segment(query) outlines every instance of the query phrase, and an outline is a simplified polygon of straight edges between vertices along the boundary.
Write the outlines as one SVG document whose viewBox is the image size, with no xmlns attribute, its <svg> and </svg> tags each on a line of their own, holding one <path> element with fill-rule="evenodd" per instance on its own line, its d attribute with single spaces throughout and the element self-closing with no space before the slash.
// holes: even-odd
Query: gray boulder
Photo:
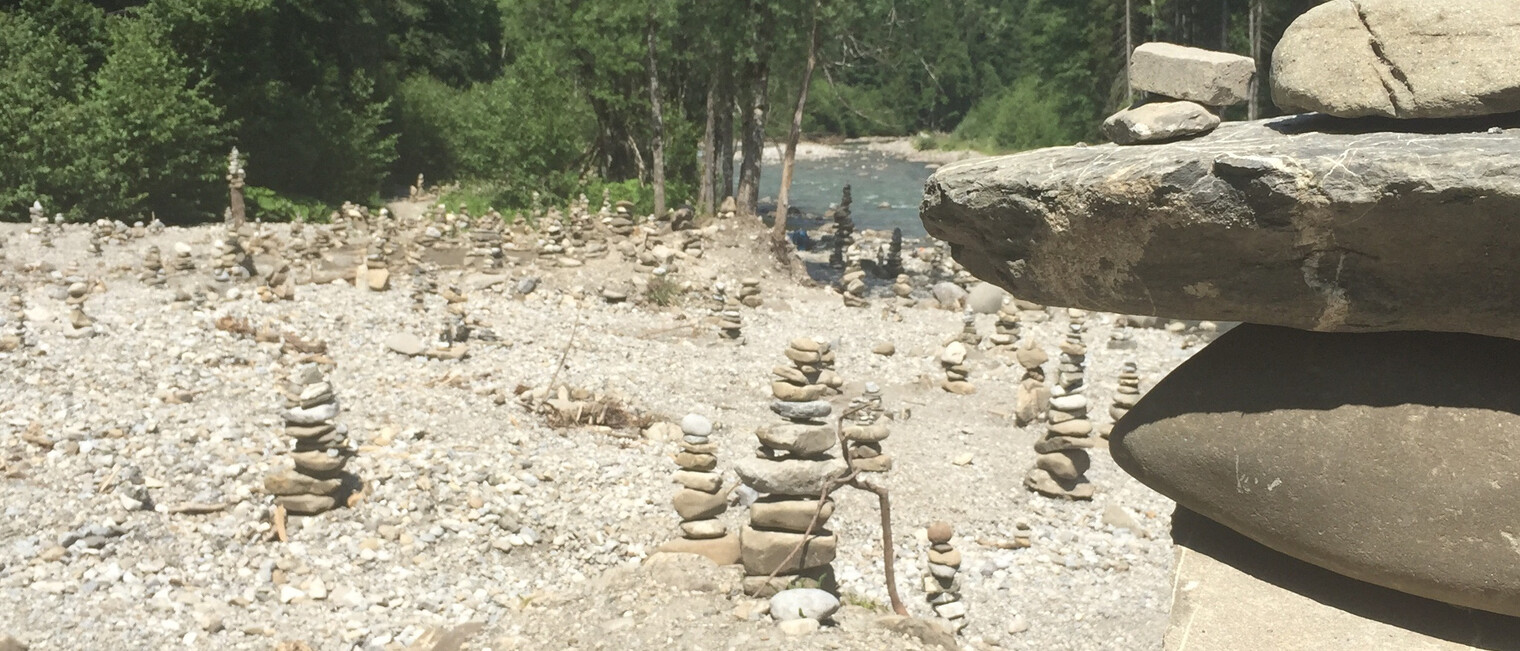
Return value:
<svg viewBox="0 0 1520 651">
<path fill-rule="evenodd" d="M 1255 74 L 1256 67 L 1253 59 L 1239 55 L 1165 43 L 1153 42 L 1139 45 L 1131 55 L 1129 72 L 1131 85 L 1134 89 L 1176 99 L 1193 101 L 1212 106 L 1223 106 L 1241 103 L 1248 99 L 1250 82 Z"/>
<path fill-rule="evenodd" d="M 1488 115 L 1520 110 L 1520 66 L 1515 65 L 1515 53 L 1520 50 L 1520 2 L 1513 0 L 1333 0 L 1308 10 L 1289 26 L 1273 52 L 1271 78 L 1273 102 L 1285 110 L 1318 111 L 1341 117 L 1441 118 Z"/>
<path fill-rule="evenodd" d="M 999 287 L 985 282 L 973 286 L 966 296 L 966 304 L 969 309 L 980 314 L 996 314 L 1002 307 L 1008 292 Z"/>
<path fill-rule="evenodd" d="M 769 599 L 771 617 L 778 621 L 806 618 L 821 621 L 827 619 L 841 608 L 840 600 L 829 592 L 815 588 L 785 589 Z"/>
<path fill-rule="evenodd" d="M 1103 135 L 1116 144 L 1125 145 L 1170 141 L 1202 135 L 1212 131 L 1220 124 L 1220 118 L 1195 102 L 1180 101 L 1176 102 L 1156 102 L 1121 111 L 1109 117 L 1101 126 Z"/>
<path fill-rule="evenodd" d="M 959 309 L 961 303 L 967 296 L 967 291 L 959 286 L 952 282 L 944 281 L 934 285 L 931 291 L 936 300 L 943 309 Z"/>
<path fill-rule="evenodd" d="M 1520 563 L 1514 562 L 1520 541 L 1520 465 L 1514 462 L 1520 425 L 1520 383 L 1509 369 L 1520 367 L 1520 342 L 1477 335 L 1421 332 L 1323 333 L 1248 324 L 1227 332 L 1160 382 L 1113 428 L 1110 448 L 1115 462 L 1139 480 L 1183 506 L 1282 553 L 1361 581 L 1447 603 L 1514 616 L 1520 614 Z"/>
<path fill-rule="evenodd" d="M 1059 147 L 947 165 L 928 179 L 920 215 L 930 235 L 949 242 L 957 260 L 976 276 L 1040 304 L 1131 314 L 1272 324 L 1325 331 L 1433 330 L 1520 337 L 1514 298 L 1520 290 L 1520 128 L 1451 133 L 1344 132 L 1345 122 L 1318 115 L 1227 123 L 1200 139 L 1145 147 Z"/>
</svg>

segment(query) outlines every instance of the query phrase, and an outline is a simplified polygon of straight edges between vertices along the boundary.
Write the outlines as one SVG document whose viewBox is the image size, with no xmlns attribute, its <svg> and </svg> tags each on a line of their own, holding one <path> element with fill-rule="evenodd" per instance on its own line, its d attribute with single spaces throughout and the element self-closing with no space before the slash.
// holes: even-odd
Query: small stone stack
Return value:
<svg viewBox="0 0 1520 651">
<path fill-rule="evenodd" d="M 961 342 L 971 349 L 978 348 L 981 342 L 981 338 L 977 331 L 975 317 L 975 312 L 968 310 L 962 315 L 963 325 L 962 330 L 957 337 L 957 341 Z"/>
<path fill-rule="evenodd" d="M 6 312 L 4 325 L 6 329 L 0 335 L 0 352 L 12 352 L 26 343 L 25 314 L 25 302 L 23 294 L 18 289 L 8 294 L 7 301 L 5 306 Z"/>
<path fill-rule="evenodd" d="M 1086 448 L 1093 447 L 1092 435 L 1094 428 L 1088 417 L 1088 402 L 1084 391 L 1083 366 L 1086 350 L 1082 340 L 1085 313 L 1079 314 L 1073 311 L 1070 331 L 1061 346 L 1060 366 L 1057 386 L 1051 389 L 1050 407 L 1046 415 L 1048 425 L 1045 437 L 1035 444 L 1036 466 L 1026 477 L 1026 488 L 1046 496 L 1078 500 L 1091 499 L 1095 490 L 1084 474 L 1091 464 Z"/>
<path fill-rule="evenodd" d="M 729 532 L 720 518 L 727 508 L 727 498 L 734 486 L 724 491 L 722 474 L 716 470 L 717 444 L 710 441 L 712 423 L 706 418 L 696 414 L 689 414 L 681 420 L 682 437 L 681 450 L 674 458 L 678 468 L 673 480 L 683 487 L 674 497 L 673 503 L 680 520 L 681 538 L 664 544 L 658 550 L 662 552 L 695 553 L 708 557 L 720 566 L 736 563 L 739 557 L 739 537 Z"/>
<path fill-rule="evenodd" d="M 492 270 L 502 268 L 504 260 L 504 251 L 502 247 L 502 237 L 500 231 L 494 228 L 478 227 L 470 232 L 469 239 L 471 247 L 471 259 L 478 267 Z"/>
<path fill-rule="evenodd" d="M 959 395 L 970 395 L 976 393 L 976 388 L 968 381 L 969 375 L 969 366 L 966 362 L 968 347 L 960 341 L 954 341 L 946 346 L 939 359 L 940 363 L 946 374 L 946 380 L 941 383 L 941 388 L 945 391 Z"/>
<path fill-rule="evenodd" d="M 110 221 L 103 219 L 95 221 L 91 226 L 90 235 L 87 245 L 87 252 L 94 256 L 99 256 L 103 255 L 104 245 L 112 236 L 114 229 Z"/>
<path fill-rule="evenodd" d="M 413 310 L 422 311 L 426 309 L 426 297 L 431 294 L 436 293 L 438 289 L 437 284 L 428 268 L 419 265 L 413 267 L 412 275 L 411 292 L 410 296 L 413 303 Z"/>
<path fill-rule="evenodd" d="M 865 307 L 869 304 L 865 297 L 866 293 L 865 273 L 860 264 L 859 260 L 852 260 L 841 280 L 843 300 L 846 307 Z"/>
<path fill-rule="evenodd" d="M 1222 107 L 1244 102 L 1249 98 L 1251 82 L 1257 71 L 1257 65 L 1251 57 L 1152 41 L 1136 47 L 1130 57 L 1127 79 L 1134 90 L 1152 94 L 1154 101 L 1121 111 L 1103 121 L 1101 132 L 1119 146 L 1172 141 L 1200 136 L 1212 132 L 1220 123 L 1220 117 L 1206 107 Z"/>
<path fill-rule="evenodd" d="M 1124 365 L 1118 378 L 1118 386 L 1108 413 L 1113 422 L 1106 424 L 1101 431 L 1102 437 L 1107 439 L 1113 425 L 1125 416 L 1141 399 L 1140 380 L 1136 363 L 1128 360 Z"/>
<path fill-rule="evenodd" d="M 295 294 L 293 281 L 290 276 L 290 265 L 283 262 L 263 279 L 263 283 L 256 291 L 261 301 L 268 303 L 278 300 L 293 300 Z"/>
<path fill-rule="evenodd" d="M 751 277 L 742 279 L 741 278 L 738 298 L 742 305 L 752 308 L 757 308 L 763 304 L 763 299 L 761 298 L 760 279 Z"/>
<path fill-rule="evenodd" d="M 990 341 L 996 348 L 1004 350 L 1012 350 L 1017 344 L 1021 329 L 1021 322 L 1018 308 L 1014 302 L 1009 302 L 999 309 L 995 326 L 995 333 L 990 337 Z"/>
<path fill-rule="evenodd" d="M 280 413 L 285 423 L 285 433 L 294 440 L 294 449 L 291 455 L 295 468 L 283 470 L 266 477 L 264 485 L 267 492 L 276 496 L 276 502 L 292 514 L 313 515 L 332 509 L 343 503 L 343 494 L 351 491 L 358 479 L 342 470 L 352 454 L 347 444 L 347 427 L 334 423 L 340 411 L 332 386 L 316 364 L 304 364 L 298 368 L 286 386 L 282 387 L 284 406 Z"/>
<path fill-rule="evenodd" d="M 903 241 L 902 228 L 893 228 L 893 233 L 885 258 L 881 260 L 881 275 L 886 276 L 897 276 L 903 273 L 902 254 Z"/>
<path fill-rule="evenodd" d="M 371 291 L 387 291 L 390 287 L 390 272 L 386 252 L 388 242 L 384 239 L 383 235 L 377 235 L 367 250 L 363 268 L 363 279 L 356 279 L 356 284 L 362 283 L 361 287 L 366 287 Z"/>
<path fill-rule="evenodd" d="M 852 466 L 859 471 L 880 473 L 889 471 L 894 463 L 892 457 L 884 453 L 881 443 L 889 437 L 890 431 L 883 420 L 884 412 L 880 388 L 874 383 L 867 383 L 862 396 L 851 401 L 850 407 L 854 412 L 850 419 L 850 423 L 843 428 L 844 437 L 849 442 L 846 454 Z"/>
<path fill-rule="evenodd" d="M 1031 337 L 1025 340 L 1015 353 L 1016 360 L 1025 371 L 1017 389 L 1015 405 L 1015 422 L 1022 427 L 1044 416 L 1049 408 L 1051 393 L 1045 384 L 1046 376 L 1042 366 L 1049 361 L 1049 356 L 1037 346 Z"/>
<path fill-rule="evenodd" d="M 164 223 L 155 216 L 147 226 L 148 232 L 155 235 L 163 233 L 166 227 Z"/>
<path fill-rule="evenodd" d="M 217 257 L 213 266 L 215 276 L 218 281 L 225 282 L 232 280 L 245 280 L 253 275 L 253 266 L 252 259 L 243 245 L 241 235 L 234 230 L 228 229 L 220 240 L 216 244 Z"/>
<path fill-rule="evenodd" d="M 931 545 L 928 557 L 927 570 L 923 582 L 928 601 L 937 615 L 947 620 L 952 630 L 958 633 L 965 628 L 967 609 L 960 596 L 961 588 L 957 574 L 962 562 L 961 553 L 950 544 L 953 534 L 951 524 L 937 520 L 928 527 L 928 539 Z"/>
<path fill-rule="evenodd" d="M 39 200 L 35 202 L 28 210 L 30 226 L 28 232 L 35 235 L 43 235 L 48 229 L 48 224 L 44 209 Z"/>
<path fill-rule="evenodd" d="M 196 269 L 195 261 L 192 256 L 192 248 L 187 244 L 183 242 L 176 242 L 174 245 L 175 258 L 170 262 L 170 267 L 173 271 L 182 272 L 190 272 Z"/>
<path fill-rule="evenodd" d="M 142 282 L 150 286 L 161 287 L 166 283 L 166 277 L 160 249 L 155 245 L 150 245 L 143 254 L 142 262 L 143 272 L 139 277 Z"/>
<path fill-rule="evenodd" d="M 842 194 L 840 205 L 831 212 L 834 220 L 833 249 L 830 258 L 830 265 L 835 268 L 845 268 L 845 252 L 852 242 L 854 230 L 854 224 L 851 218 L 851 207 L 852 199 L 850 186 L 845 184 Z"/>
<path fill-rule="evenodd" d="M 558 259 L 566 253 L 567 247 L 565 230 L 558 220 L 549 220 L 544 225 L 538 244 L 538 254 L 540 258 L 552 261 Z"/>
<path fill-rule="evenodd" d="M 65 331 L 65 336 L 73 338 L 86 337 L 95 335 L 94 320 L 86 314 L 83 308 L 85 302 L 88 298 L 91 288 L 90 284 L 76 277 L 71 281 L 66 290 L 66 304 L 70 306 L 70 313 L 68 318 L 70 329 Z"/>
<path fill-rule="evenodd" d="M 619 202 L 611 215 L 603 219 L 608 231 L 619 238 L 625 239 L 632 235 L 635 227 L 634 221 L 629 211 L 629 207 L 623 202 Z M 606 209 L 607 199 L 604 195 L 604 212 Z"/>
<path fill-rule="evenodd" d="M 891 287 L 891 291 L 898 300 L 899 305 L 906 307 L 911 307 L 916 304 L 916 300 L 912 298 L 913 288 L 910 277 L 905 274 L 898 274 L 895 279 Z"/>
<path fill-rule="evenodd" d="M 846 463 L 831 453 L 838 441 L 835 431 L 825 421 L 833 410 L 831 404 L 821 399 L 827 387 L 819 382 L 825 350 L 819 342 L 809 338 L 793 339 L 785 352 L 793 366 L 775 366 L 771 409 L 787 422 L 763 427 L 755 431 L 760 443 L 757 457 L 739 461 L 734 469 L 742 481 L 762 495 L 750 508 L 751 521 L 741 535 L 741 559 L 747 575 L 743 585 L 747 594 L 767 597 L 787 587 L 798 576 L 819 582 L 822 588 L 832 583 L 832 563 L 837 549 L 837 537 L 825 527 L 835 507 L 832 500 L 825 502 L 820 512 L 817 500 L 827 482 L 846 473 Z M 790 552 L 803 540 L 816 512 L 818 521 L 802 550 L 783 565 Z M 773 572 L 779 576 L 772 583 L 765 580 Z"/>
<path fill-rule="evenodd" d="M 717 318 L 720 335 L 723 339 L 737 340 L 741 338 L 742 316 L 740 309 L 740 303 L 727 295 L 725 285 L 720 283 L 715 286 L 714 299 L 715 303 L 714 312 Z"/>
</svg>

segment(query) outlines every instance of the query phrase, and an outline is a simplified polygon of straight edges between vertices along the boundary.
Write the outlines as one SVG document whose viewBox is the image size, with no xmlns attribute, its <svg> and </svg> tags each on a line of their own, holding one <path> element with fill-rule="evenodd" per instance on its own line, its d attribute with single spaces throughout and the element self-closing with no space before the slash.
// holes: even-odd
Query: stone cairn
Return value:
<svg viewBox="0 0 1520 651">
<path fill-rule="evenodd" d="M 113 225 L 109 220 L 101 219 L 96 221 L 91 225 L 90 236 L 87 245 L 87 252 L 94 256 L 99 256 L 103 255 L 104 249 L 104 244 L 112 238 L 114 234 L 114 229 Z"/>
<path fill-rule="evenodd" d="M 843 300 L 846 307 L 866 307 L 868 303 L 866 296 L 865 272 L 862 268 L 860 263 L 858 259 L 850 261 L 849 265 L 841 280 Z"/>
<path fill-rule="evenodd" d="M 714 288 L 713 300 L 714 304 L 712 312 L 718 321 L 719 336 L 724 339 L 737 340 L 741 338 L 742 322 L 742 315 L 739 309 L 739 302 L 728 296 L 726 284 L 722 283 L 715 283 Z"/>
<path fill-rule="evenodd" d="M 970 368 L 966 361 L 968 349 L 965 344 L 958 340 L 948 344 L 939 356 L 939 361 L 946 374 L 946 378 L 941 384 L 941 388 L 945 391 L 959 395 L 970 395 L 976 392 L 975 386 L 968 381 Z"/>
<path fill-rule="evenodd" d="M 761 298 L 760 279 L 751 277 L 741 279 L 738 297 L 741 304 L 751 308 L 759 308 L 763 303 L 763 299 Z"/>
<path fill-rule="evenodd" d="M 92 286 L 79 277 L 71 275 L 71 280 L 66 289 L 66 304 L 70 306 L 69 321 L 70 330 L 65 331 L 65 336 L 73 338 L 90 336 L 95 335 L 94 320 L 85 313 L 84 305 L 89 296 Z"/>
<path fill-rule="evenodd" d="M 267 303 L 279 300 L 293 300 L 295 295 L 294 282 L 290 274 L 290 264 L 282 261 L 280 265 L 263 278 L 263 283 L 256 291 L 260 300 Z"/>
<path fill-rule="evenodd" d="M 1016 393 L 1015 414 L 1016 423 L 1022 427 L 1044 416 L 1049 408 L 1051 393 L 1045 383 L 1046 377 L 1043 367 L 1049 360 L 1048 355 L 1030 339 L 1025 340 L 1015 353 L 1015 358 L 1024 371 Z"/>
<path fill-rule="evenodd" d="M 710 441 L 713 425 L 707 418 L 690 413 L 681 420 L 681 450 L 674 459 L 678 469 L 673 480 L 683 487 L 672 500 L 680 521 L 681 538 L 662 545 L 659 551 L 666 552 L 702 554 L 722 566 L 738 561 L 739 538 L 729 532 L 720 518 L 727 509 L 728 495 L 737 485 L 724 489 L 722 475 L 717 470 L 717 444 Z"/>
<path fill-rule="evenodd" d="M 938 520 L 928 527 L 928 539 L 931 545 L 927 562 L 928 573 L 922 579 L 929 603 L 937 615 L 947 620 L 952 630 L 958 633 L 965 628 L 967 609 L 961 598 L 961 587 L 958 578 L 958 570 L 962 562 L 961 553 L 950 544 L 953 534 L 951 524 Z"/>
<path fill-rule="evenodd" d="M 372 291 L 387 291 L 390 287 L 390 275 L 389 264 L 387 259 L 389 244 L 383 233 L 375 235 L 366 253 L 363 270 L 364 274 L 363 285 Z"/>
<path fill-rule="evenodd" d="M 49 223 L 43 207 L 39 201 L 35 201 L 29 209 L 29 217 L 31 225 L 30 232 L 38 236 L 42 246 L 50 248 L 54 247 L 53 238 L 53 228 Z"/>
<path fill-rule="evenodd" d="M 893 234 L 886 254 L 879 264 L 881 268 L 880 273 L 883 277 L 890 276 L 900 276 L 903 272 L 902 255 L 903 239 L 902 228 L 893 228 Z"/>
<path fill-rule="evenodd" d="M 503 267 L 505 251 L 502 247 L 502 235 L 498 228 L 481 225 L 471 230 L 469 234 L 472 261 L 479 267 L 484 269 L 495 270 Z M 500 219 L 492 220 L 494 224 L 500 224 Z"/>
<path fill-rule="evenodd" d="M 1021 329 L 1021 322 L 1019 312 L 1015 303 L 1010 301 L 1001 307 L 997 315 L 997 320 L 995 324 L 995 333 L 990 337 L 990 341 L 993 346 L 1002 350 L 1013 350 L 1017 344 Z"/>
<path fill-rule="evenodd" d="M 265 478 L 265 490 L 276 497 L 276 503 L 292 514 L 313 515 L 330 510 L 343 503 L 343 494 L 350 491 L 358 480 L 343 469 L 352 454 L 347 443 L 347 426 L 334 423 L 340 410 L 331 384 L 317 364 L 304 364 L 297 368 L 287 385 L 281 388 L 284 408 L 279 412 L 285 423 L 285 434 L 295 441 L 291 456 L 295 466 L 272 474 Z"/>
<path fill-rule="evenodd" d="M 5 328 L 4 332 L 0 334 L 0 352 L 12 352 L 26 343 L 26 321 L 24 296 L 18 288 L 7 295 L 5 320 L 4 324 Z"/>
<path fill-rule="evenodd" d="M 961 332 L 957 336 L 957 340 L 972 349 L 978 348 L 981 342 L 981 337 L 977 331 L 975 313 L 970 310 L 966 310 L 962 317 L 963 327 Z"/>
<path fill-rule="evenodd" d="M 846 454 L 852 466 L 859 471 L 881 473 L 889 471 L 894 463 L 892 457 L 884 453 L 881 443 L 889 437 L 890 431 L 883 421 L 884 411 L 880 389 L 873 381 L 865 385 L 863 395 L 851 401 L 849 423 L 843 429 L 843 434 L 848 443 Z"/>
<path fill-rule="evenodd" d="M 1057 385 L 1051 389 L 1050 407 L 1047 413 L 1047 431 L 1045 437 L 1035 444 L 1036 466 L 1026 477 L 1026 487 L 1045 496 L 1079 500 L 1091 499 L 1095 490 L 1084 474 L 1090 466 L 1090 458 L 1086 450 L 1094 444 L 1091 438 L 1094 428 L 1088 417 L 1088 403 L 1085 393 L 1083 368 L 1086 350 L 1082 337 L 1085 324 L 1085 313 L 1073 309 L 1067 339 L 1062 343 Z"/>
<path fill-rule="evenodd" d="M 741 558 L 745 571 L 744 590 L 749 595 L 767 597 L 785 588 L 798 576 L 817 582 L 826 589 L 833 582 L 831 565 L 837 550 L 837 537 L 825 527 L 834 510 L 833 500 L 827 500 L 819 511 L 818 499 L 826 483 L 846 473 L 846 463 L 831 453 L 839 440 L 834 428 L 824 422 L 832 412 L 831 404 L 821 399 L 827 388 L 821 381 L 823 360 L 829 353 L 824 345 L 811 338 L 793 339 L 784 353 L 792 364 L 773 368 L 771 410 L 786 421 L 757 429 L 758 455 L 735 464 L 735 471 L 743 482 L 762 495 L 750 508 L 750 522 L 741 533 Z M 816 513 L 818 519 L 811 536 L 806 535 Z M 791 553 L 802 543 L 801 551 Z M 766 581 L 773 573 L 777 579 Z"/>
<path fill-rule="evenodd" d="M 214 278 L 220 282 L 227 282 L 233 280 L 245 280 L 253 276 L 253 265 L 252 258 L 244 247 L 241 235 L 236 229 L 228 228 L 223 237 L 216 242 L 216 259 L 213 266 Z"/>
<path fill-rule="evenodd" d="M 913 288 L 910 277 L 905 274 L 898 274 L 895 279 L 891 287 L 891 291 L 898 300 L 899 304 L 904 307 L 911 307 L 916 304 L 916 300 L 912 298 Z"/>
<path fill-rule="evenodd" d="M 173 247 L 175 254 L 174 258 L 170 264 L 170 268 L 177 272 L 193 272 L 196 268 L 195 262 L 192 256 L 192 248 L 187 244 L 183 242 L 176 242 Z"/>
<path fill-rule="evenodd" d="M 139 278 L 142 282 L 150 286 L 160 287 L 166 284 L 166 276 L 160 249 L 155 245 L 150 245 L 143 254 L 142 263 L 143 271 Z"/>
<path fill-rule="evenodd" d="M 844 268 L 846 263 L 845 252 L 852 242 L 854 230 L 854 224 L 851 218 L 851 188 L 848 184 L 843 187 L 841 200 L 839 206 L 831 212 L 834 220 L 833 248 L 830 258 L 830 265 L 835 268 Z"/>
<path fill-rule="evenodd" d="M 1139 401 L 1141 397 L 1141 392 L 1139 388 L 1141 380 L 1136 363 L 1128 360 L 1124 365 L 1118 377 L 1118 385 L 1111 405 L 1108 412 L 1112 422 L 1105 425 L 1101 430 L 1101 436 L 1106 439 L 1111 431 L 1114 424 L 1124 417 Z"/>
</svg>

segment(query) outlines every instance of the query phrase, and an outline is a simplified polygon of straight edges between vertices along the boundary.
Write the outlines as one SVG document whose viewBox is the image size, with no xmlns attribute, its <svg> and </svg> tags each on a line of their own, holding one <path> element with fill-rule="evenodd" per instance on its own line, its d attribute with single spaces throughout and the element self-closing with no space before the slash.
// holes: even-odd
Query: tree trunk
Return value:
<svg viewBox="0 0 1520 651">
<path fill-rule="evenodd" d="M 1251 0 L 1248 10 L 1248 27 L 1251 55 L 1255 63 L 1256 71 L 1249 84 L 1248 119 L 1253 120 L 1258 119 L 1260 113 L 1259 108 L 1259 93 L 1260 82 L 1264 73 L 1263 63 L 1261 58 L 1262 0 Z"/>
<path fill-rule="evenodd" d="M 722 88 L 717 119 L 716 145 L 720 194 L 715 196 L 720 203 L 726 198 L 735 196 L 733 117 L 734 107 L 734 95 L 730 80 L 725 80 Z"/>
<path fill-rule="evenodd" d="M 657 220 L 666 214 L 666 207 L 663 138 L 663 124 L 657 71 L 655 37 L 657 25 L 652 11 L 648 18 L 647 39 L 648 56 L 647 63 L 653 125 L 652 143 L 653 155 L 654 214 Z"/>
<path fill-rule="evenodd" d="M 790 188 L 794 171 L 797 146 L 800 139 L 801 124 L 812 77 L 816 64 L 819 16 L 822 0 L 815 0 L 806 62 L 784 153 L 776 211 L 772 232 L 772 240 L 778 243 L 785 241 Z"/>
<path fill-rule="evenodd" d="M 715 191 L 717 152 L 716 134 L 717 72 L 711 74 L 707 91 L 705 108 L 706 116 L 705 128 L 701 146 L 700 157 L 698 210 L 701 215 L 710 216 L 715 213 L 716 206 Z"/>
<path fill-rule="evenodd" d="M 763 151 L 768 89 L 768 62 L 761 61 L 748 66 L 750 84 L 749 103 L 742 122 L 741 160 L 736 200 L 738 214 L 747 217 L 758 217 L 759 183 Z"/>
</svg>

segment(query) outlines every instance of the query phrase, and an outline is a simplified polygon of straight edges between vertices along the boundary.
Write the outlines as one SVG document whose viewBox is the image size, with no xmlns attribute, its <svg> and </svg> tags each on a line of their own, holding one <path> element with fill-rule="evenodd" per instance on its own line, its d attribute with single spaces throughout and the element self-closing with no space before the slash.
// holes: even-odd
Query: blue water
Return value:
<svg viewBox="0 0 1520 651">
<path fill-rule="evenodd" d="M 826 159 L 797 161 L 790 196 L 791 205 L 811 217 L 798 226 L 815 226 L 820 224 L 823 213 L 839 201 L 844 184 L 851 184 L 853 199 L 851 213 L 857 229 L 883 229 L 902 228 L 905 236 L 920 237 L 926 235 L 918 214 L 924 182 L 933 171 L 930 164 L 904 160 L 881 152 L 871 151 L 860 145 L 845 145 L 846 155 Z M 760 189 L 763 208 L 772 208 L 780 185 L 781 167 L 779 162 L 762 166 Z"/>
</svg>

